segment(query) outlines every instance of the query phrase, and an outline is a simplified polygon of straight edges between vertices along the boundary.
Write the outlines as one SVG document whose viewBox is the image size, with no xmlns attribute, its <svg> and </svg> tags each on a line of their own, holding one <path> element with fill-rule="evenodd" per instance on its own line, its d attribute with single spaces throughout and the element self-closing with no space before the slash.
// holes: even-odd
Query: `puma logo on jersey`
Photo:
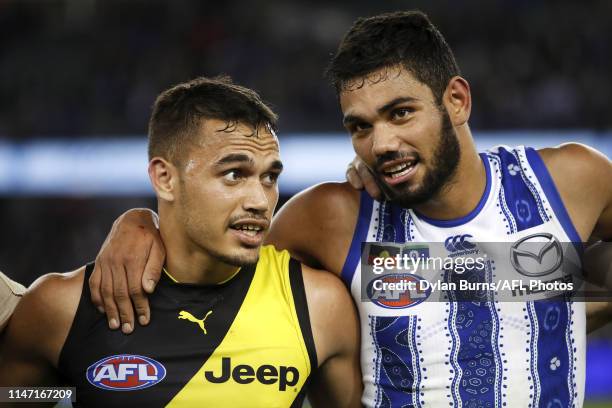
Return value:
<svg viewBox="0 0 612 408">
<path fill-rule="evenodd" d="M 212 310 L 207 313 L 202 319 L 199 319 L 194 316 L 189 312 L 184 310 L 179 312 L 179 313 L 178 319 L 185 319 L 191 322 L 196 323 L 197 323 L 202 330 L 203 330 L 204 334 L 207 334 L 207 331 L 205 327 L 205 321 L 208 316 L 212 313 Z"/>
<path fill-rule="evenodd" d="M 296 385 L 299 379 L 299 372 L 296 367 L 288 366 L 282 366 L 276 367 L 272 365 L 262 365 L 256 369 L 249 365 L 243 364 L 235 366 L 232 370 L 231 362 L 231 358 L 227 357 L 223 357 L 221 363 L 221 371 L 218 375 L 211 371 L 205 371 L 204 375 L 207 380 L 212 383 L 223 383 L 229 381 L 231 377 L 237 384 L 249 384 L 256 380 L 261 383 L 267 385 L 278 383 L 278 387 L 279 391 L 284 391 L 289 387 Z"/>
</svg>

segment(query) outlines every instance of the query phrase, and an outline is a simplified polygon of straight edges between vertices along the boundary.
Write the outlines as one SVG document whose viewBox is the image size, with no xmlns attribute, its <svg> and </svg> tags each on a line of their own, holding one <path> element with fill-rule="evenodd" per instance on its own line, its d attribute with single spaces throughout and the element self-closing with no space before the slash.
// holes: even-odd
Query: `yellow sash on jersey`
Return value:
<svg viewBox="0 0 612 408">
<path fill-rule="evenodd" d="M 289 278 L 289 255 L 287 251 L 278 251 L 272 246 L 263 246 L 260 251 L 260 257 L 252 282 L 242 305 L 227 334 L 211 356 L 178 394 L 169 402 L 168 407 L 289 407 L 302 388 L 312 369 L 297 315 Z"/>
</svg>

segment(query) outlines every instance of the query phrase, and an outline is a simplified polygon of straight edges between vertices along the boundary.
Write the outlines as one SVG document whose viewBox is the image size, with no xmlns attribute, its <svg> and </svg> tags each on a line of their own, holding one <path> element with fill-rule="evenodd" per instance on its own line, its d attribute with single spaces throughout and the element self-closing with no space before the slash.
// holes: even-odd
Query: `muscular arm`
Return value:
<svg viewBox="0 0 612 408">
<path fill-rule="evenodd" d="M 17 307 L 6 330 L 4 346 L 0 354 L 0 384 L 14 386 L 54 385 L 57 381 L 55 373 L 60 352 L 75 314 L 81 291 L 82 275 L 75 272 L 66 275 L 58 274 L 49 274 L 40 278 L 29 288 Z"/>
<path fill-rule="evenodd" d="M 151 293 L 160 276 L 165 259 L 165 250 L 156 226 L 156 213 L 146 209 L 134 209 L 123 214 L 114 224 L 96 259 L 96 266 L 89 282 L 93 303 L 102 311 L 106 311 L 110 329 L 121 328 L 123 332 L 130 333 L 134 328 L 135 316 L 142 325 L 149 322 L 149 307 L 145 293 Z M 346 183 L 324 183 L 305 190 L 288 201 L 274 218 L 266 243 L 273 244 L 280 249 L 287 249 L 294 257 L 314 267 L 321 267 L 339 275 L 349 248 L 359 209 L 359 193 Z"/>
<path fill-rule="evenodd" d="M 359 331 L 357 315 L 351 298 L 345 287 L 339 279 L 326 271 L 316 270 L 303 265 L 303 274 L 311 324 L 319 366 L 318 370 L 312 379 L 308 396 L 310 401 L 314 407 L 359 407 L 362 393 L 362 386 L 359 359 Z"/>
<path fill-rule="evenodd" d="M 593 238 L 607 240 L 612 240 L 612 183 L 612 164 L 609 159 L 599 152 L 587 146 L 575 143 L 569 143 L 553 148 L 548 148 L 538 151 L 547 167 L 572 220 L 583 242 L 586 242 Z"/>
<path fill-rule="evenodd" d="M 540 150 L 540 154 L 547 167 L 571 218 L 583 242 L 595 242 L 599 240 L 612 240 L 612 174 L 612 164 L 604 155 L 589 147 L 580 144 L 570 143 L 558 147 Z M 593 284 L 606 287 L 608 292 L 612 292 L 612 244 L 599 242 L 586 249 L 583 264 L 587 278 Z M 587 331 L 592 331 L 612 321 L 612 302 L 608 301 L 587 302 Z"/>
<path fill-rule="evenodd" d="M 323 183 L 303 191 L 289 200 L 275 216 L 266 242 L 275 246 L 280 249 L 287 249 L 294 257 L 315 268 L 322 268 L 339 275 L 349 248 L 356 223 L 359 206 L 359 192 L 355 190 L 347 183 Z"/>
</svg>

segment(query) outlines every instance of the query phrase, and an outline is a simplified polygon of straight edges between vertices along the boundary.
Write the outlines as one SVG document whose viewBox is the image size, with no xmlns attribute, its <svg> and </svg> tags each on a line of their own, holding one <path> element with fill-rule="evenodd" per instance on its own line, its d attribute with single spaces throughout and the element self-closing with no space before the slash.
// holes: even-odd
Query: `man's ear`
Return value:
<svg viewBox="0 0 612 408">
<path fill-rule="evenodd" d="M 469 118 L 471 110 L 471 94 L 468 82 L 463 78 L 459 76 L 454 76 L 449 82 L 443 96 L 443 102 L 446 108 L 453 126 L 460 126 L 466 124 Z"/>
<path fill-rule="evenodd" d="M 150 180 L 158 198 L 165 201 L 171 202 L 175 200 L 179 178 L 179 177 L 177 168 L 171 163 L 165 159 L 160 157 L 155 157 L 149 161 L 148 171 Z"/>
</svg>

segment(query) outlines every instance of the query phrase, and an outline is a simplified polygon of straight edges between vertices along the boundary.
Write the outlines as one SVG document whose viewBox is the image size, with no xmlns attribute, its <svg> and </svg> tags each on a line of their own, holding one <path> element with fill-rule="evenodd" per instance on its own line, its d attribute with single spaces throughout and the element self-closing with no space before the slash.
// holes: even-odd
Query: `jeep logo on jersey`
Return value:
<svg viewBox="0 0 612 408">
<path fill-rule="evenodd" d="M 371 301 L 377 305 L 385 308 L 396 309 L 406 308 L 418 305 L 427 299 L 431 293 L 431 287 L 425 279 L 413 274 L 390 274 L 374 278 L 367 286 L 367 294 Z"/>
<path fill-rule="evenodd" d="M 510 249 L 510 258 L 512 266 L 522 275 L 530 277 L 538 277 L 547 275 L 557 270 L 563 262 L 563 249 L 561 243 L 551 233 L 537 233 L 525 237 L 515 242 Z"/>
<path fill-rule="evenodd" d="M 100 360 L 88 367 L 86 374 L 87 380 L 93 385 L 99 388 L 115 391 L 127 391 L 143 389 L 150 387 L 160 382 L 165 378 L 166 370 L 162 364 L 150 358 L 142 356 L 125 354 L 107 357 Z"/>
<path fill-rule="evenodd" d="M 277 367 L 265 364 L 257 368 L 245 364 L 237 365 L 232 370 L 232 362 L 230 357 L 223 357 L 221 363 L 221 370 L 218 374 L 212 371 L 205 371 L 204 375 L 207 380 L 212 383 L 225 383 L 231 379 L 238 384 L 248 384 L 257 381 L 266 385 L 272 385 L 278 383 L 278 391 L 284 391 L 289 387 L 296 385 L 299 379 L 299 372 L 296 367 L 288 366 L 282 366 Z"/>
<path fill-rule="evenodd" d="M 449 252 L 470 251 L 476 248 L 476 245 L 473 243 L 468 241 L 469 238 L 473 238 L 472 235 L 466 234 L 461 235 L 457 235 L 448 237 L 445 241 L 445 247 Z"/>
</svg>

